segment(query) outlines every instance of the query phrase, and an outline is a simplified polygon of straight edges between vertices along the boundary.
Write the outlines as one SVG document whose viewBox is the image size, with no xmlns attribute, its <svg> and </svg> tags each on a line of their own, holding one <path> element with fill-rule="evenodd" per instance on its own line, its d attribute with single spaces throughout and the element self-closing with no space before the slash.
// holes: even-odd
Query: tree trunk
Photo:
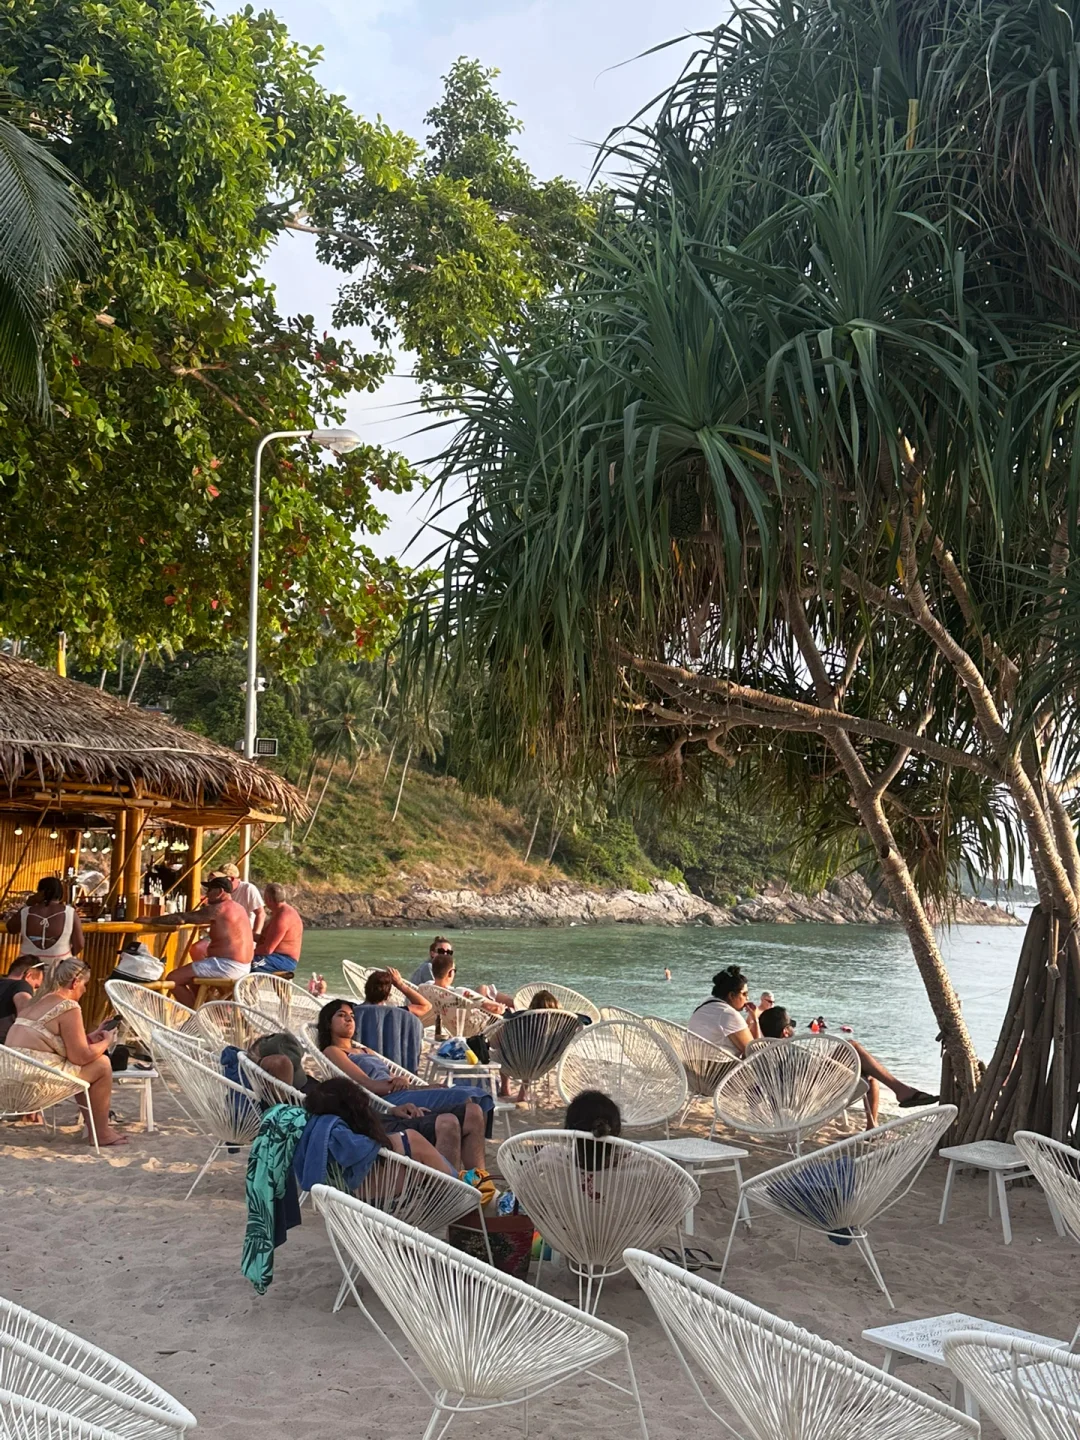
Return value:
<svg viewBox="0 0 1080 1440">
<path fill-rule="evenodd" d="M 133 702 L 134 697 L 144 666 L 146 655 L 146 650 L 140 652 L 138 665 L 127 696 L 127 704 L 130 706 Z"/>
<path fill-rule="evenodd" d="M 302 840 L 306 841 L 314 824 L 326 794 L 330 779 L 338 757 L 338 752 L 336 748 L 328 765 L 324 782 L 310 820 Z"/>
<path fill-rule="evenodd" d="M 539 809 L 535 818 L 526 852 L 523 858 L 525 863 L 529 861 L 535 841 L 541 817 Z"/>
<path fill-rule="evenodd" d="M 360 761 L 363 757 L 362 753 L 358 753 L 355 758 L 346 786 L 346 791 L 349 791 L 355 779 Z"/>
<path fill-rule="evenodd" d="M 395 740 L 392 744 L 380 786 L 380 788 L 385 787 L 396 749 L 397 741 Z"/>
<path fill-rule="evenodd" d="M 554 826 L 551 836 L 546 856 L 546 863 L 550 864 L 552 860 L 559 841 L 561 837 L 561 827 Z"/>
<path fill-rule="evenodd" d="M 391 823 L 396 822 L 398 814 L 405 782 L 411 758 L 412 750 L 412 746 L 409 746 L 403 767 L 395 804 L 391 819 Z"/>
</svg>

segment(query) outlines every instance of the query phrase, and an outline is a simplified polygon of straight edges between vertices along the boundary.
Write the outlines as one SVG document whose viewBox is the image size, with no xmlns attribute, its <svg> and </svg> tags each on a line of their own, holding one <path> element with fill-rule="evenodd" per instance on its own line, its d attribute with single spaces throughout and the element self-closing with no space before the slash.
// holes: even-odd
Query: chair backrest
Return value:
<svg viewBox="0 0 1080 1440">
<path fill-rule="evenodd" d="M 196 1013 L 191 1029 L 217 1048 L 230 1045 L 246 1050 L 256 1039 L 271 1033 L 279 1032 L 282 1028 L 275 1018 L 233 1000 L 208 1001 Z"/>
<path fill-rule="evenodd" d="M 607 1005 L 599 1007 L 601 1020 L 623 1020 L 638 1023 L 642 1022 L 643 1016 L 636 1012 L 617 1005 Z"/>
<path fill-rule="evenodd" d="M 801 1225 L 824 1232 L 863 1227 L 906 1194 L 957 1115 L 956 1106 L 942 1105 L 897 1119 L 875 1129 L 851 1136 L 750 1178 L 743 1183 L 742 1193 L 752 1204 L 796 1220 Z"/>
<path fill-rule="evenodd" d="M 304 1093 L 287 1082 L 280 1080 L 263 1069 L 261 1065 L 243 1053 L 238 1053 L 237 1062 L 240 1075 L 245 1084 L 253 1093 L 258 1103 L 264 1109 L 276 1104 L 285 1104 L 302 1107 L 304 1103 Z"/>
<path fill-rule="evenodd" d="M 596 1140 L 590 1135 L 568 1131 L 530 1131 L 506 1140 L 499 1148 L 498 1165 L 510 1188 L 551 1246 L 580 1265 L 621 1266 L 622 1250 L 629 1246 L 649 1247 L 678 1225 L 700 1198 L 700 1188 L 684 1169 L 662 1155 L 630 1141 L 612 1138 Z"/>
<path fill-rule="evenodd" d="M 0 1389 L 0 1434 L 7 1440 L 123 1440 L 116 1431 L 99 1427 L 70 1414 L 39 1403 L 5 1389 Z"/>
<path fill-rule="evenodd" d="M 536 1393 L 565 1376 L 627 1351 L 626 1334 L 521 1281 L 507 1275 L 342 1192 L 320 1185 L 312 1189 L 313 1200 L 325 1219 L 330 1240 L 345 1271 L 357 1265 L 433 1379 L 435 1389 L 470 1398 L 495 1402 L 526 1390 Z"/>
<path fill-rule="evenodd" d="M 346 987 L 354 998 L 361 1002 L 365 1001 L 365 986 L 367 978 L 374 972 L 373 967 L 366 967 L 350 960 L 344 959 L 340 962 Z"/>
<path fill-rule="evenodd" d="M 104 986 L 106 994 L 115 1011 L 124 1018 L 145 1045 L 150 1045 L 150 1035 L 147 1021 L 151 1020 L 172 1029 L 179 1029 L 194 1017 L 194 1010 L 164 994 L 133 982 L 120 979 L 108 979 Z"/>
<path fill-rule="evenodd" d="M 536 983 L 522 986 L 513 997 L 514 1011 L 527 1010 L 534 996 L 541 991 L 546 991 L 554 997 L 560 1008 L 575 1014 L 587 1016 L 592 1023 L 598 1023 L 602 1018 L 599 1008 L 584 996 L 575 990 L 556 983 Z"/>
<path fill-rule="evenodd" d="M 1080 1241 L 1080 1151 L 1043 1135 L 1028 1131 L 1017 1131 L 1012 1138 L 1035 1177 L 1060 1216 L 1065 1227 L 1076 1240 Z"/>
<path fill-rule="evenodd" d="M 46 1109 L 88 1089 L 86 1082 L 44 1062 L 37 1062 L 0 1043 L 0 1116 L 29 1114 Z"/>
<path fill-rule="evenodd" d="M 646 1016 L 640 1021 L 670 1046 L 682 1062 L 686 1075 L 689 1092 L 694 1096 L 712 1097 L 721 1079 L 740 1062 L 711 1042 L 693 1033 L 683 1026 L 662 1017 Z"/>
<path fill-rule="evenodd" d="M 477 1211 L 486 1238 L 479 1190 L 458 1178 L 436 1170 L 392 1150 L 382 1149 L 376 1163 L 366 1176 L 358 1192 L 359 1200 L 424 1232 L 437 1232 L 471 1211 Z"/>
<path fill-rule="evenodd" d="M 1075 1440 L 1080 1431 L 1080 1356 L 1067 1350 L 990 1332 L 957 1332 L 944 1338 L 945 1362 L 1008 1440 Z"/>
<path fill-rule="evenodd" d="M 577 1014 L 561 1010 L 520 1011 L 506 1017 L 499 1026 L 490 1033 L 489 1039 L 497 1051 L 503 1072 L 523 1082 L 531 1083 L 541 1078 L 553 1069 L 581 1027 Z"/>
<path fill-rule="evenodd" d="M 748 1440 L 773 1440 L 780 1436 L 824 1440 L 831 1436 L 854 1440 L 977 1440 L 979 1423 L 838 1347 L 681 1268 L 636 1248 L 626 1251 L 625 1262 L 644 1291 L 663 1328 L 709 1411 Z"/>
<path fill-rule="evenodd" d="M 208 1049 L 197 1057 L 183 1048 L 172 1037 L 158 1036 L 157 1046 L 166 1058 L 170 1075 L 182 1091 L 190 1115 L 210 1137 L 223 1143 L 247 1145 L 256 1137 L 262 1117 L 261 1109 L 252 1091 L 228 1078 L 223 1072 L 220 1057 Z"/>
<path fill-rule="evenodd" d="M 861 1075 L 861 1061 L 851 1043 L 835 1037 L 811 1036 L 757 1045 L 717 1083 L 714 1101 L 716 1120 L 738 1131 L 765 1136 L 798 1135 L 809 1133 L 846 1108 L 858 1086 Z"/>
<path fill-rule="evenodd" d="M 233 997 L 235 1001 L 274 1020 L 279 1030 L 291 1029 L 296 1020 L 316 1019 L 322 1002 L 286 977 L 251 972 L 234 983 Z"/>
<path fill-rule="evenodd" d="M 196 1418 L 167 1392 L 132 1367 L 70 1331 L 10 1301 L 0 1298 L 0 1389 L 12 1390 L 25 1399 L 49 1404 L 88 1423 L 118 1429 L 124 1436 L 179 1436 L 196 1425 Z"/>
<path fill-rule="evenodd" d="M 645 1127 L 667 1122 L 685 1106 L 688 1094 L 686 1074 L 679 1058 L 667 1043 L 642 1024 L 622 1021 L 606 1021 L 583 1028 L 572 1040 L 559 1062 L 556 1084 L 565 1105 L 584 1090 L 600 1090 L 618 1103 L 624 1126 Z"/>
<path fill-rule="evenodd" d="M 478 1003 L 454 990 L 439 986 L 430 981 L 415 986 L 419 994 L 429 1003 L 440 1018 L 442 1029 L 447 1036 L 452 1037 L 481 1033 L 497 1024 L 497 1019 L 481 1009 Z M 433 1017 L 428 1017 L 428 1024 L 433 1023 Z"/>
<path fill-rule="evenodd" d="M 415 1072 L 420 1062 L 424 1028 L 419 1018 L 406 1009 L 395 1006 L 362 1004 L 354 1004 L 356 1023 L 355 1038 L 363 1045 L 411 1072 Z"/>
</svg>

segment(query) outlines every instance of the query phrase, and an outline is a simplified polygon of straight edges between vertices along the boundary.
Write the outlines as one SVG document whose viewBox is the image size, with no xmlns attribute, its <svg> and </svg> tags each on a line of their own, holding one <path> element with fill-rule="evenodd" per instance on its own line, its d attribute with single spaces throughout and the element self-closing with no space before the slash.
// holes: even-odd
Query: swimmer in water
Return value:
<svg viewBox="0 0 1080 1440">
<path fill-rule="evenodd" d="M 671 970 L 665 967 L 664 976 L 665 981 L 670 982 L 672 977 Z"/>
</svg>

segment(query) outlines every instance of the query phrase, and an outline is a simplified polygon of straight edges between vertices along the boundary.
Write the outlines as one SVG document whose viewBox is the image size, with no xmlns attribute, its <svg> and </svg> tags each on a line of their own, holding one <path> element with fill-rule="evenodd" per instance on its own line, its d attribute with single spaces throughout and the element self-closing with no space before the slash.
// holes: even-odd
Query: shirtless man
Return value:
<svg viewBox="0 0 1080 1440">
<path fill-rule="evenodd" d="M 207 887 L 205 906 L 182 914 L 157 917 L 146 921 L 147 925 L 165 928 L 179 928 L 186 925 L 209 926 L 209 945 L 207 957 L 182 966 L 166 976 L 174 983 L 173 999 L 192 1007 L 196 996 L 193 978 L 237 979 L 249 973 L 254 952 L 254 941 L 250 920 L 245 909 L 231 898 L 232 881 L 228 876 L 218 876 L 211 879 Z"/>
</svg>

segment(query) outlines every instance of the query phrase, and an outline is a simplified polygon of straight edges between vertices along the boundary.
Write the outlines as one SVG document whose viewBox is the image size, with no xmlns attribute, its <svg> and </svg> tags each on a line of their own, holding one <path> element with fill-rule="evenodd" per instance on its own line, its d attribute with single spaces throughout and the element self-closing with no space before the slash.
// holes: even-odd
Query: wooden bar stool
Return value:
<svg viewBox="0 0 1080 1440">
<path fill-rule="evenodd" d="M 235 980 L 218 977 L 201 977 L 195 976 L 190 982 L 195 988 L 193 1008 L 197 1010 L 206 1002 L 212 1000 L 232 1000 Z"/>
</svg>

